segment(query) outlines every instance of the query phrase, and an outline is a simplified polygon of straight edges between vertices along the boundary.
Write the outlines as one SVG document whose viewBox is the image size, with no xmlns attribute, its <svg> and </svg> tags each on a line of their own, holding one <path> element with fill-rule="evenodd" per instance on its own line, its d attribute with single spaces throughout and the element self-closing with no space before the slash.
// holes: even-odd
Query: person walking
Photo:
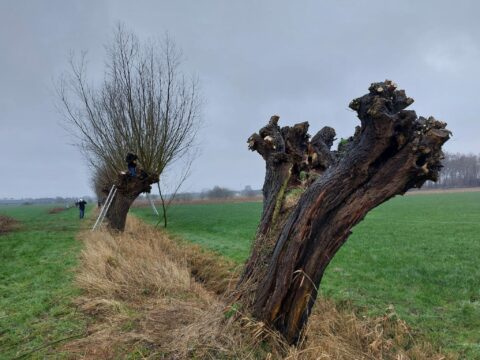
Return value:
<svg viewBox="0 0 480 360">
<path fill-rule="evenodd" d="M 82 198 L 77 202 L 77 206 L 79 207 L 79 218 L 82 219 L 84 218 L 85 209 L 85 205 L 88 203 Z"/>
</svg>

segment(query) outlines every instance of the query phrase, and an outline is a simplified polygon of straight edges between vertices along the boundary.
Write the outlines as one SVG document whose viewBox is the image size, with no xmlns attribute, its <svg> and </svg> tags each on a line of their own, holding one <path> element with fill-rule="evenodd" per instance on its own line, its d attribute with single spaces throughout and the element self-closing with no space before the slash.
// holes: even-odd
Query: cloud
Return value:
<svg viewBox="0 0 480 360">
<path fill-rule="evenodd" d="M 451 75 L 459 75 L 467 73 L 478 72 L 476 63 L 480 58 L 480 49 L 478 43 L 468 34 L 462 32 L 457 34 L 446 34 L 440 37 L 433 36 L 432 34 L 426 37 L 423 43 L 423 59 L 427 65 L 437 72 L 440 76 Z"/>
<path fill-rule="evenodd" d="M 407 0 L 395 3 L 377 0 L 367 1 L 255 1 L 229 2 L 217 0 L 193 1 L 85 1 L 72 3 L 59 0 L 0 2 L 0 152 L 8 155 L 8 167 L 22 181 L 0 178 L 0 196 L 84 195 L 89 192 L 89 172 L 80 154 L 69 144 L 70 140 L 59 124 L 63 120 L 53 107 L 52 80 L 67 68 L 68 52 L 88 49 L 92 81 L 100 81 L 103 68 L 104 45 L 108 42 L 114 23 L 122 21 L 142 38 L 162 37 L 167 30 L 185 54 L 185 70 L 200 77 L 205 104 L 204 113 L 205 127 L 199 134 L 203 152 L 194 165 L 186 188 L 197 191 L 215 184 L 238 189 L 248 185 L 258 188 L 262 186 L 265 165 L 258 155 L 248 151 L 245 142 L 249 135 L 261 128 L 272 114 L 280 114 L 283 125 L 309 120 L 312 132 L 327 124 L 335 127 L 340 137 L 350 135 L 358 121 L 347 107 L 350 100 L 365 93 L 370 82 L 391 78 L 417 100 L 412 106 L 421 115 L 433 115 L 448 122 L 455 136 L 446 146 L 448 151 L 480 152 L 477 135 L 480 130 L 477 111 L 480 53 L 476 39 L 480 39 L 479 2 L 470 0 L 460 2 Z"/>
</svg>

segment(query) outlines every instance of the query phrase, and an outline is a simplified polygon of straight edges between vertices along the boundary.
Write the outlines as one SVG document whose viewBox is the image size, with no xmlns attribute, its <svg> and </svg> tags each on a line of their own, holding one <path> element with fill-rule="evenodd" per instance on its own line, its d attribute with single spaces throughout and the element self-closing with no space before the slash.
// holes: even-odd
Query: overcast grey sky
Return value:
<svg viewBox="0 0 480 360">
<path fill-rule="evenodd" d="M 347 106 L 351 99 L 364 94 L 371 82 L 392 79 L 417 101 L 410 107 L 420 115 L 432 115 L 447 122 L 455 135 L 446 145 L 447 151 L 480 153 L 478 109 L 478 89 L 480 82 L 480 1 L 360 1 L 260 1 L 256 0 L 230 1 L 134 1 L 0 0 L 0 150 L 1 156 L 0 197 L 76 196 L 90 194 L 90 175 L 83 159 L 60 124 L 62 120 L 54 105 L 53 80 L 66 70 L 69 51 L 87 50 L 93 77 L 101 78 L 105 46 L 119 20 L 142 39 L 162 37 L 167 30 L 185 54 L 185 69 L 199 76 L 205 101 L 203 113 L 204 126 L 199 135 L 203 150 L 183 191 L 200 190 L 217 184 L 236 189 L 249 185 L 259 189 L 263 183 L 264 165 L 258 154 L 247 151 L 246 138 L 266 123 L 272 114 L 280 115 L 282 125 L 309 120 L 312 134 L 325 125 L 335 127 L 339 138 L 351 135 L 357 120 Z"/>
</svg>

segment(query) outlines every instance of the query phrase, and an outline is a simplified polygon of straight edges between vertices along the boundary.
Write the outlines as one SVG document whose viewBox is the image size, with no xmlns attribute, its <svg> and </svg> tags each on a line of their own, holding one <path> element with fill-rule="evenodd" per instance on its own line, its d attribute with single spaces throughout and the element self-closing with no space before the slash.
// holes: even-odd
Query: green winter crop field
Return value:
<svg viewBox="0 0 480 360">
<path fill-rule="evenodd" d="M 75 234 L 80 228 L 77 209 L 73 208 L 54 214 L 47 213 L 53 206 L 0 206 L 0 215 L 7 215 L 19 221 L 18 230 L 0 236 L 0 359 L 29 358 L 43 358 L 52 353 L 54 346 L 69 338 L 82 335 L 85 331 L 85 321 L 71 302 L 78 292 L 72 284 L 73 271 L 81 244 L 75 238 Z"/>
<path fill-rule="evenodd" d="M 400 317 L 438 346 L 460 353 L 465 359 L 480 359 L 480 192 L 465 193 L 423 194 L 395 198 L 371 212 L 354 230 L 350 239 L 341 249 L 328 268 L 321 286 L 322 294 L 340 301 L 348 301 L 369 315 L 382 314 L 388 306 L 393 305 Z M 216 251 L 241 263 L 248 255 L 250 246 L 261 211 L 261 203 L 245 203 L 203 204 L 179 205 L 170 208 L 169 231 L 186 239 Z M 152 223 L 157 221 L 149 207 L 135 209 L 135 214 Z"/>
</svg>

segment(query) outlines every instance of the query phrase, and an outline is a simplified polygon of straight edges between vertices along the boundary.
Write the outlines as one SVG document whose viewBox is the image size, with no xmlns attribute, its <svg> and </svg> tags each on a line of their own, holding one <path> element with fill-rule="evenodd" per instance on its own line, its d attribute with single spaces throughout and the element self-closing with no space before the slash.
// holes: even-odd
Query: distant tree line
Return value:
<svg viewBox="0 0 480 360">
<path fill-rule="evenodd" d="M 480 155 L 455 153 L 445 153 L 445 158 L 442 162 L 443 168 L 440 172 L 438 183 L 429 182 L 425 184 L 425 187 L 432 188 L 451 188 L 472 187 L 476 187 L 480 186 Z"/>
<path fill-rule="evenodd" d="M 425 183 L 424 188 L 451 188 L 474 187 L 480 187 L 480 155 L 456 153 L 445 153 L 445 157 L 442 163 L 443 167 L 439 175 L 439 179 L 437 183 L 429 181 Z M 189 201 L 197 199 L 227 199 L 237 197 L 251 198 L 255 197 L 262 196 L 262 190 L 254 190 L 251 186 L 247 185 L 244 189 L 240 191 L 232 190 L 228 188 L 219 186 L 215 186 L 211 189 L 206 189 L 199 193 L 178 193 L 175 200 L 182 201 Z"/>
<path fill-rule="evenodd" d="M 225 187 L 218 186 L 214 186 L 212 189 L 203 191 L 201 195 L 202 198 L 211 199 L 226 199 L 230 198 L 234 196 L 234 191 L 231 190 Z"/>
<path fill-rule="evenodd" d="M 262 196 L 262 189 L 255 190 L 249 185 L 245 186 L 243 190 L 234 190 L 216 185 L 210 189 L 205 189 L 200 192 L 183 192 L 175 194 L 175 202 L 187 202 L 197 200 L 216 200 L 236 198 L 240 197 L 243 198 L 254 198 Z M 150 194 L 150 199 L 157 201 L 160 197 L 156 194 Z M 145 196 L 140 196 L 140 198 L 145 199 Z"/>
<path fill-rule="evenodd" d="M 252 198 L 261 195 L 261 190 L 253 190 L 251 186 L 247 185 L 244 189 L 240 191 L 236 191 L 223 187 L 215 186 L 211 189 L 202 191 L 199 198 L 206 199 L 226 199 L 236 197 Z"/>
<path fill-rule="evenodd" d="M 0 205 L 22 205 L 45 204 L 58 204 L 73 205 L 77 201 L 79 197 L 62 197 L 56 196 L 58 197 L 38 198 L 22 198 L 18 199 L 12 198 L 4 198 L 0 199 Z M 88 202 L 95 202 L 91 197 L 85 195 L 85 196 L 81 197 Z"/>
</svg>

